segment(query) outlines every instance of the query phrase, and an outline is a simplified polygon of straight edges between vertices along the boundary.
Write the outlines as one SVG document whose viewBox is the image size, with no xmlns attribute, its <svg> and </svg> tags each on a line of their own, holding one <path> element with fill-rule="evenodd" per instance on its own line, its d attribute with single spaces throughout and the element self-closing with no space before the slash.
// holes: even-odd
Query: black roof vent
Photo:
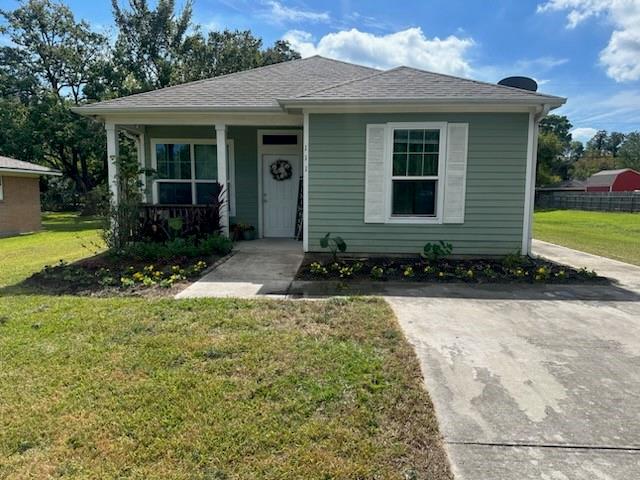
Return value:
<svg viewBox="0 0 640 480">
<path fill-rule="evenodd" d="M 507 86 L 529 91 L 536 92 L 538 86 L 536 81 L 528 77 L 518 76 L 513 76 L 502 79 L 497 83 L 500 85 Z"/>
</svg>

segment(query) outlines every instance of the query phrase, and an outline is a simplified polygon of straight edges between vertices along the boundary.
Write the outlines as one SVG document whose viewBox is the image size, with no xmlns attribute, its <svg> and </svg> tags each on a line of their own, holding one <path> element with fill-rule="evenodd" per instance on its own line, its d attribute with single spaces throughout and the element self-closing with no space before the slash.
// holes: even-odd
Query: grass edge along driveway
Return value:
<svg viewBox="0 0 640 480">
<path fill-rule="evenodd" d="M 535 211 L 534 217 L 533 234 L 534 238 L 578 250 L 633 264 L 640 265 L 640 213 L 610 212 L 605 212 L 570 210 Z"/>
</svg>

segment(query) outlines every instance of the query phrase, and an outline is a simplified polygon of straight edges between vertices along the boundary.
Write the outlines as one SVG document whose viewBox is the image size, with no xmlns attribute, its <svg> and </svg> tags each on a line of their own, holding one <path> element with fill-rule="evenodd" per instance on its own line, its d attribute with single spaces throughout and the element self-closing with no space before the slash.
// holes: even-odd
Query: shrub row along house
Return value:
<svg viewBox="0 0 640 480">
<path fill-rule="evenodd" d="M 352 252 L 417 253 L 426 242 L 442 240 L 453 243 L 456 254 L 495 255 L 529 251 L 538 122 L 552 109 L 561 106 L 566 99 L 515 88 L 400 67 L 384 71 L 316 56 L 79 107 L 74 111 L 103 121 L 107 132 L 110 186 L 117 202 L 118 130 L 137 140 L 139 164 L 155 172 L 143 177 L 147 203 L 193 205 L 207 203 L 216 182 L 227 186 L 223 220 L 226 229 L 233 222 L 254 225 L 260 237 L 294 237 L 297 212 L 301 212 L 304 251 L 320 251 L 320 239 L 329 231 L 344 238 Z"/>
</svg>

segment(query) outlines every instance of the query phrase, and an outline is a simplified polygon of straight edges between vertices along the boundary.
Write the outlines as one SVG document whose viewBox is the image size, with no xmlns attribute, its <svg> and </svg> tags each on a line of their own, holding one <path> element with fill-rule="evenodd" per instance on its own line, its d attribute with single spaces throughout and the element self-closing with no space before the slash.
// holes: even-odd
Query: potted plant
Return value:
<svg viewBox="0 0 640 480">
<path fill-rule="evenodd" d="M 243 239 L 246 240 L 255 240 L 257 237 L 257 232 L 254 226 L 246 224 L 242 224 L 241 226 Z"/>
</svg>

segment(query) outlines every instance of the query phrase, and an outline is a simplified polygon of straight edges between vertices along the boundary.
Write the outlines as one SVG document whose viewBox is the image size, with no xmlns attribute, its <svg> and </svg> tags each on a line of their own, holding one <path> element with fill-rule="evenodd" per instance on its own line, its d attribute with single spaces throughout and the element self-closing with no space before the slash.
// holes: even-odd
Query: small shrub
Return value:
<svg viewBox="0 0 640 480">
<path fill-rule="evenodd" d="M 534 280 L 537 281 L 545 281 L 549 279 L 550 275 L 551 272 L 549 268 L 544 266 L 541 266 L 535 270 Z"/>
<path fill-rule="evenodd" d="M 167 260 L 178 257 L 184 257 L 191 258 L 216 254 L 217 255 L 227 255 L 231 250 L 233 245 L 230 239 L 226 237 L 218 235 L 211 235 L 201 240 L 199 240 L 194 237 L 184 238 L 177 238 L 163 243 L 153 242 L 136 242 L 128 245 L 119 251 L 119 255 L 142 261 Z"/>
<path fill-rule="evenodd" d="M 528 258 L 521 255 L 519 251 L 508 255 L 506 255 L 502 260 L 502 265 L 507 269 L 514 269 L 525 266 L 528 262 Z"/>
<path fill-rule="evenodd" d="M 410 278 L 414 276 L 415 274 L 414 270 L 412 266 L 408 266 L 404 268 L 403 275 L 406 278 Z"/>
<path fill-rule="evenodd" d="M 371 277 L 375 279 L 381 279 L 384 275 L 384 268 L 383 268 L 379 266 L 373 266 L 370 273 Z"/>
<path fill-rule="evenodd" d="M 421 256 L 425 259 L 430 262 L 436 262 L 445 257 L 451 255 L 453 248 L 452 244 L 443 242 L 441 239 L 438 243 L 426 243 L 423 249 Z"/>
<path fill-rule="evenodd" d="M 327 275 L 328 271 L 327 270 L 323 265 L 318 262 L 314 262 L 309 266 L 309 270 L 312 274 L 317 275 Z"/>
<path fill-rule="evenodd" d="M 343 253 L 347 250 L 347 246 L 345 241 L 340 236 L 336 236 L 332 237 L 331 233 L 327 233 L 320 241 L 321 248 L 328 248 L 331 253 L 333 262 L 337 262 L 337 256 L 338 252 Z"/>
<path fill-rule="evenodd" d="M 348 266 L 342 266 L 339 270 L 340 278 L 351 278 L 353 275 L 354 271 L 352 267 Z"/>
</svg>

